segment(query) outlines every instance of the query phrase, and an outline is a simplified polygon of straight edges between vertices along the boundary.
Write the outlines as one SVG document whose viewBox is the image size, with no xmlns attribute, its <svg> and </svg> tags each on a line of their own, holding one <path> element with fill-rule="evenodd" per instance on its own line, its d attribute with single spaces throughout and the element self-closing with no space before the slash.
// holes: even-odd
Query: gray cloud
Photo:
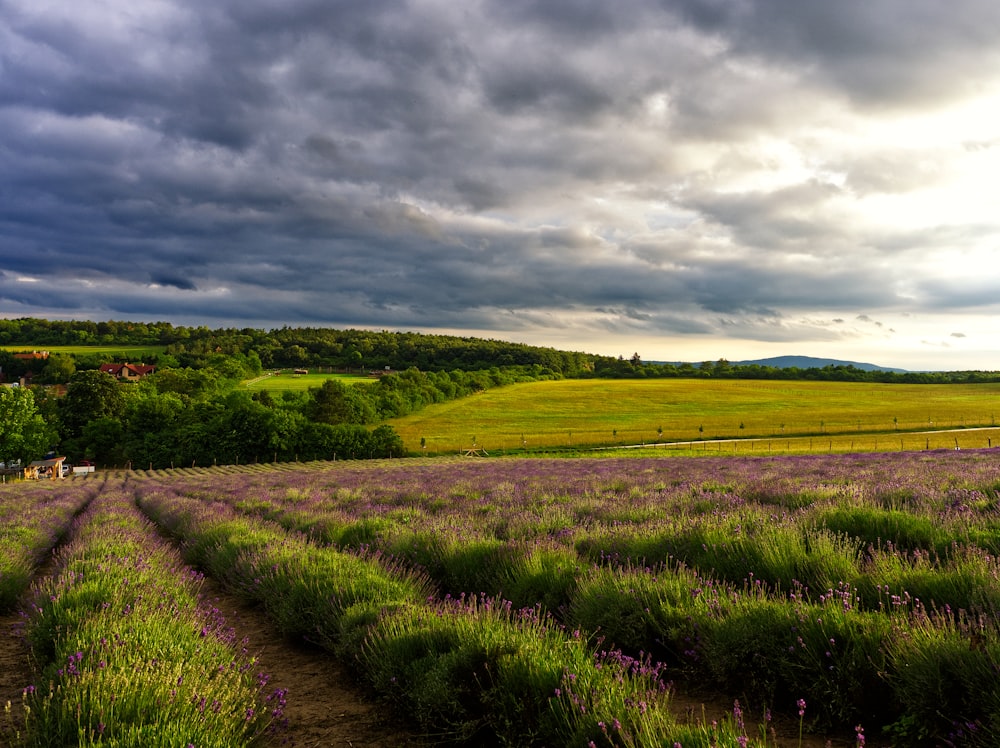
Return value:
<svg viewBox="0 0 1000 748">
<path fill-rule="evenodd" d="M 697 27 L 725 39 L 734 53 L 799 67 L 809 77 L 834 87 L 860 105 L 880 107 L 904 105 L 915 100 L 959 96 L 980 77 L 983 61 L 996 58 L 1000 26 L 1000 8 L 978 0 L 961 0 L 945 8 L 932 0 L 872 3 L 861 0 L 848 0 L 833 4 L 788 2 L 784 0 L 761 0 L 733 3 L 716 0 L 691 0 L 670 4 Z M 957 79 L 955 73 L 966 73 L 969 78 Z"/>
<path fill-rule="evenodd" d="M 595 2 L 488 2 L 456 8 L 430 2 L 271 2 L 72 4 L 44 10 L 26 0 L 0 1 L 0 314 L 162 318 L 253 323 L 338 324 L 485 330 L 517 337 L 575 324 L 602 351 L 608 335 L 627 334 L 773 342 L 861 340 L 880 324 L 846 325 L 859 309 L 903 315 L 910 307 L 955 312 L 994 307 L 995 283 L 938 273 L 943 252 L 982 252 L 998 234 L 991 212 L 960 221 L 914 209 L 901 222 L 882 219 L 881 202 L 915 199 L 931 188 L 946 191 L 975 164 L 962 159 L 990 159 L 995 135 L 971 130 L 933 144 L 896 143 L 879 128 L 963 103 L 973 92 L 994 87 L 1000 10 L 985 0 L 829 4 L 714 0 Z"/>
</svg>

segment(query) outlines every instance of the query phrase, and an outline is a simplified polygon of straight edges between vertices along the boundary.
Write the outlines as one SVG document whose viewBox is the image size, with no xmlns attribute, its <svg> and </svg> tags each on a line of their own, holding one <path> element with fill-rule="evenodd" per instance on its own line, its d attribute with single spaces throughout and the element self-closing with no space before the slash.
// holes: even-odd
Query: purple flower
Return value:
<svg viewBox="0 0 1000 748">
<path fill-rule="evenodd" d="M 733 714 L 737 729 L 741 731 L 744 729 L 744 724 L 743 713 L 739 701 L 735 700 L 733 708 Z"/>
</svg>

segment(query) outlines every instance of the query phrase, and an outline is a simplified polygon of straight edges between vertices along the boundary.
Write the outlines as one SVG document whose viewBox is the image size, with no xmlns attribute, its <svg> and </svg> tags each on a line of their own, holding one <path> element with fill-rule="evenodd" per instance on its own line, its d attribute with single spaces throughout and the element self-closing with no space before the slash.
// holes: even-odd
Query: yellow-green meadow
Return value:
<svg viewBox="0 0 1000 748">
<path fill-rule="evenodd" d="M 85 355 L 106 355 L 110 357 L 124 357 L 139 360 L 144 357 L 164 353 L 167 346 L 155 345 L 50 345 L 0 345 L 0 350 L 16 353 L 22 352 L 45 351 L 51 354 L 61 354 L 78 356 Z"/>
<path fill-rule="evenodd" d="M 599 447 L 729 439 L 744 440 L 736 449 L 753 450 L 835 451 L 990 446 L 1000 434 L 969 429 L 995 426 L 1000 384 L 934 385 L 751 380 L 664 379 L 660 380 L 566 380 L 521 384 L 493 389 L 459 400 L 430 406 L 418 413 L 390 421 L 408 449 L 450 453 L 474 447 L 496 450 Z M 697 452 L 708 448 L 699 443 Z"/>
<path fill-rule="evenodd" d="M 291 370 L 268 372 L 254 379 L 243 382 L 243 388 L 252 391 L 259 391 L 264 390 L 272 392 L 291 391 L 302 391 L 322 386 L 323 382 L 330 379 L 335 379 L 346 385 L 375 383 L 377 379 L 362 375 L 352 374 L 324 373 L 313 371 L 307 374 L 296 374 Z"/>
</svg>

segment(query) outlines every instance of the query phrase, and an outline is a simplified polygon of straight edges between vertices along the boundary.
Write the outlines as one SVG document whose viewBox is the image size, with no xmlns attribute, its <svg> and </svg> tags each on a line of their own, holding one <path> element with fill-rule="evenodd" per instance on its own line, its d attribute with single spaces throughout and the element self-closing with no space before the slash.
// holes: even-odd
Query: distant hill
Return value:
<svg viewBox="0 0 1000 748">
<path fill-rule="evenodd" d="M 749 365 L 755 365 L 782 369 L 787 368 L 796 368 L 800 369 L 821 368 L 828 366 L 850 366 L 865 371 L 879 371 L 897 373 L 910 373 L 904 369 L 881 366 L 875 364 L 807 356 L 780 356 L 763 359 L 734 361 L 728 361 L 732 365 L 736 366 Z M 668 362 L 675 366 L 680 366 L 686 362 Z M 694 366 L 700 365 L 700 362 L 694 362 Z M 666 363 L 664 362 L 649 362 L 653 363 Z"/>
<path fill-rule="evenodd" d="M 866 371 L 882 371 L 900 373 L 907 373 L 904 369 L 881 366 L 875 364 L 805 356 L 780 356 L 762 359 L 729 362 L 735 365 L 753 365 L 768 366 L 778 368 L 822 368 L 828 366 L 849 366 Z"/>
</svg>

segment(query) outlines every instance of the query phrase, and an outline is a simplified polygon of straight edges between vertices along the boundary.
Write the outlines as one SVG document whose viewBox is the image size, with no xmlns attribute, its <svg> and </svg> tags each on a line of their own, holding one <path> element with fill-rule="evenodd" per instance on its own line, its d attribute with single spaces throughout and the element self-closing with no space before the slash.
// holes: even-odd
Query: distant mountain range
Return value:
<svg viewBox="0 0 1000 748">
<path fill-rule="evenodd" d="M 822 368 L 828 366 L 852 366 L 863 371 L 882 371 L 900 373 L 906 373 L 905 369 L 881 366 L 875 364 L 805 356 L 780 356 L 762 359 L 729 362 L 735 365 L 753 365 L 768 366 L 778 368 Z"/>
<path fill-rule="evenodd" d="M 752 360 L 730 361 L 731 365 L 755 365 L 778 368 L 797 368 L 801 369 L 818 368 L 823 368 L 827 366 L 851 366 L 860 370 L 869 371 L 881 371 L 899 373 L 909 373 L 904 369 L 887 367 L 869 363 L 805 356 L 778 356 L 769 358 Z M 669 362 L 676 366 L 685 362 Z M 702 362 L 695 362 L 696 366 Z M 664 363 L 662 362 L 650 362 L 654 363 Z"/>
</svg>

